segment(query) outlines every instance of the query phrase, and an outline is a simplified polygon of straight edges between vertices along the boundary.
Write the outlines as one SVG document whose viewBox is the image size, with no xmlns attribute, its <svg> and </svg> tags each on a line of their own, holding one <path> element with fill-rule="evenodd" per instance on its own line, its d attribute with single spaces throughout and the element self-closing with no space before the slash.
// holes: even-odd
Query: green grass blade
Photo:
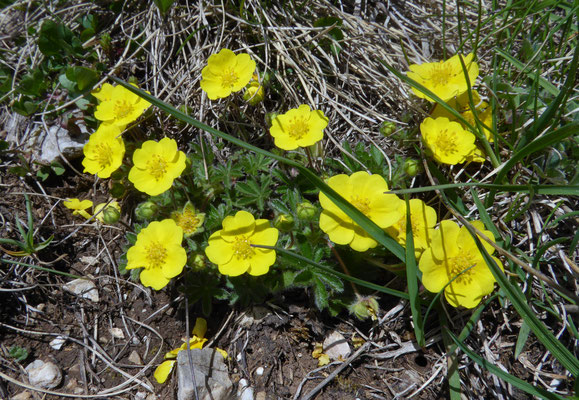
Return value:
<svg viewBox="0 0 579 400">
<path fill-rule="evenodd" d="M 537 317 L 527 304 L 527 300 L 521 291 L 518 286 L 511 284 L 506 276 L 486 250 L 470 224 L 465 224 L 466 227 L 474 239 L 478 248 L 498 283 L 508 298 L 519 315 L 523 318 L 537 338 L 570 373 L 576 378 L 579 374 L 579 360 L 557 339 Z"/>
<path fill-rule="evenodd" d="M 297 169 L 355 222 L 379 243 L 391 252 L 398 258 L 403 261 L 405 260 L 404 248 L 388 235 L 379 227 L 356 208 L 348 202 L 331 188 L 312 171 L 299 163 L 249 144 L 244 141 L 225 133 L 215 129 L 187 115 L 168 104 L 141 90 L 119 79 L 112 77 L 114 81 L 176 118 L 193 126 L 248 150 L 282 162 Z"/>
<path fill-rule="evenodd" d="M 447 329 L 443 327 L 449 336 L 455 343 L 470 359 L 501 379 L 510 384 L 531 395 L 550 400 L 564 400 L 565 398 L 555 393 L 549 392 L 547 390 L 537 387 L 506 372 L 501 369 L 471 350 L 465 345 L 451 332 Z"/>
<path fill-rule="evenodd" d="M 493 190 L 501 192 L 514 192 L 533 193 L 537 195 L 577 195 L 579 192 L 579 185 L 517 185 L 495 184 L 488 184 L 482 183 L 470 182 L 468 183 L 442 184 L 431 186 L 424 186 L 416 188 L 392 190 L 388 192 L 399 195 L 419 193 L 439 190 L 443 190 L 461 188 L 481 188 Z"/>
<path fill-rule="evenodd" d="M 307 263 L 319 269 L 337 276 L 360 286 L 404 299 L 408 300 L 409 296 L 406 293 L 375 284 L 361 279 L 350 276 L 318 263 L 314 261 L 288 250 L 273 246 L 257 245 L 251 245 L 254 247 L 259 248 L 270 249 L 285 255 Z"/>
<path fill-rule="evenodd" d="M 419 295 L 418 278 L 418 269 L 414 251 L 414 244 L 411 217 L 409 199 L 409 195 L 405 196 L 406 208 L 406 272 L 408 292 L 416 341 L 420 347 L 425 347 L 425 338 L 421 308 L 421 300 Z"/>
</svg>

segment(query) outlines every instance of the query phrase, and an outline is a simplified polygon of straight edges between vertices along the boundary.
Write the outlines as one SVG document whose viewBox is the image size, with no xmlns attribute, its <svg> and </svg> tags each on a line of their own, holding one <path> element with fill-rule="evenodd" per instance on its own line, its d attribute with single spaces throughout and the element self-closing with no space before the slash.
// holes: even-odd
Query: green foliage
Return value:
<svg viewBox="0 0 579 400">
<path fill-rule="evenodd" d="M 52 234 L 49 238 L 42 242 L 37 244 L 34 237 L 35 233 L 31 204 L 29 197 L 25 194 L 25 198 L 27 214 L 27 226 L 24 227 L 17 216 L 15 216 L 15 223 L 22 239 L 19 240 L 0 238 L 0 244 L 18 247 L 21 250 L 15 251 L 4 249 L 2 250 L 8 254 L 13 256 L 22 257 L 31 255 L 47 247 L 53 240 Z"/>
<path fill-rule="evenodd" d="M 174 2 L 174 0 L 154 0 L 154 2 L 157 7 L 163 16 L 169 9 L 170 9 Z"/>
<path fill-rule="evenodd" d="M 28 357 L 29 353 L 27 348 L 14 345 L 9 350 L 9 356 L 15 359 L 16 361 L 21 362 L 25 361 Z"/>
</svg>

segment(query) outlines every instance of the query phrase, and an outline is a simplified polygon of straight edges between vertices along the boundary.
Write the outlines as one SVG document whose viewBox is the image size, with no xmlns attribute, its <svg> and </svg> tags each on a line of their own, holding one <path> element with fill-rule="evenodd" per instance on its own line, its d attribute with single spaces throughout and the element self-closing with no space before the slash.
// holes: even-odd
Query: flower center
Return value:
<svg viewBox="0 0 579 400">
<path fill-rule="evenodd" d="M 124 99 L 122 100 L 116 100 L 115 103 L 114 111 L 118 118 L 124 118 L 134 112 L 134 109 L 133 104 Z"/>
<path fill-rule="evenodd" d="M 158 181 L 167 173 L 167 161 L 158 154 L 154 154 L 147 162 L 147 169 L 152 176 Z"/>
<path fill-rule="evenodd" d="M 309 130 L 309 125 L 304 117 L 300 117 L 298 118 L 293 118 L 290 123 L 288 131 L 289 131 L 289 136 L 295 140 L 299 140 L 303 138 L 307 134 Z"/>
<path fill-rule="evenodd" d="M 457 151 L 456 146 L 455 139 L 454 135 L 449 135 L 446 129 L 438 133 L 436 146 L 441 152 L 447 154 L 447 155 L 456 153 Z"/>
<path fill-rule="evenodd" d="M 436 86 L 445 86 L 454 74 L 452 70 L 449 65 L 445 65 L 445 63 L 441 63 L 434 65 L 431 80 Z"/>
<path fill-rule="evenodd" d="M 154 241 L 147 246 L 145 250 L 147 259 L 149 263 L 149 268 L 160 268 L 164 263 L 167 257 L 167 249 L 160 242 Z"/>
<path fill-rule="evenodd" d="M 453 282 L 454 283 L 468 285 L 473 282 L 473 270 L 476 265 L 476 261 L 475 263 L 470 256 L 466 255 L 458 255 L 458 256 L 448 259 L 448 265 L 450 269 L 449 274 L 450 278 L 452 279 L 456 277 Z"/>
<path fill-rule="evenodd" d="M 350 203 L 353 205 L 361 212 L 365 215 L 368 216 L 368 215 L 370 211 L 370 205 L 369 207 L 370 200 L 367 198 L 363 198 L 356 195 L 355 195 L 350 199 Z"/>
<path fill-rule="evenodd" d="M 236 236 L 233 245 L 234 255 L 238 260 L 251 258 L 255 254 L 255 250 L 251 247 L 251 243 L 249 239 L 242 235 Z"/>
<path fill-rule="evenodd" d="M 232 87 L 236 84 L 239 79 L 239 78 L 236 72 L 233 68 L 229 68 L 224 71 L 223 72 L 221 76 L 222 80 L 221 84 L 223 88 L 228 88 Z"/>
<path fill-rule="evenodd" d="M 177 225 L 181 227 L 185 234 L 191 234 L 195 232 L 200 224 L 200 220 L 197 217 L 195 213 L 189 210 L 185 210 L 182 214 L 179 215 Z"/>
<path fill-rule="evenodd" d="M 100 167 L 104 169 L 106 167 L 111 166 L 112 162 L 113 151 L 109 144 L 105 143 L 99 143 L 96 147 L 96 160 Z"/>
</svg>

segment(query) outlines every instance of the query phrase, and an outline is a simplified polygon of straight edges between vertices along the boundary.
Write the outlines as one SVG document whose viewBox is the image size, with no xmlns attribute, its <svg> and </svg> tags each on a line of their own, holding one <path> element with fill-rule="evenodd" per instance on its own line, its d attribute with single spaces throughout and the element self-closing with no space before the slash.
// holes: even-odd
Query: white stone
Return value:
<svg viewBox="0 0 579 400">
<path fill-rule="evenodd" d="M 120 339 L 124 339 L 125 337 L 124 332 L 119 328 L 112 328 L 111 327 L 110 332 L 113 338 Z"/>
<path fill-rule="evenodd" d="M 38 159 L 49 163 L 59 158 L 61 153 L 68 158 L 73 158 L 81 155 L 85 143 L 78 142 L 71 138 L 67 130 L 59 126 L 53 126 L 48 129 L 48 133 L 39 136 L 38 141 L 42 142 L 40 153 L 35 155 Z"/>
<path fill-rule="evenodd" d="M 351 353 L 351 349 L 347 341 L 343 335 L 336 331 L 335 331 L 326 337 L 323 343 L 323 352 L 328 355 L 331 360 L 335 360 L 342 361 L 346 359 Z"/>
<path fill-rule="evenodd" d="M 56 338 L 52 340 L 49 344 L 54 350 L 60 350 L 65 342 L 66 342 L 66 339 L 65 338 L 61 336 L 57 336 Z"/>
<path fill-rule="evenodd" d="M 62 380 L 62 374 L 58 366 L 49 361 L 45 362 L 41 360 L 36 360 L 28 365 L 25 370 L 28 374 L 28 378 L 31 385 L 47 389 L 51 389 L 54 388 L 60 384 Z"/>
<path fill-rule="evenodd" d="M 258 367 L 255 372 L 257 376 L 262 376 L 264 372 L 264 368 L 262 367 Z"/>
<path fill-rule="evenodd" d="M 99 301 L 99 295 L 95 285 L 92 281 L 84 279 L 76 279 L 63 285 L 63 289 L 71 293 L 76 295 L 90 300 L 96 303 L 100 302 Z"/>
<path fill-rule="evenodd" d="M 213 349 L 209 348 L 202 349 L 193 349 L 189 351 L 190 352 L 199 400 L 225 400 L 231 399 L 233 385 L 229 377 L 228 369 L 221 354 Z M 189 359 L 188 351 L 184 350 L 178 353 L 177 360 L 178 389 L 177 400 L 194 400 L 195 393 Z"/>
<path fill-rule="evenodd" d="M 238 400 L 254 400 L 254 392 L 253 388 L 249 386 L 249 384 L 246 379 L 241 379 L 239 382 L 239 387 L 237 392 L 237 396 Z"/>
</svg>

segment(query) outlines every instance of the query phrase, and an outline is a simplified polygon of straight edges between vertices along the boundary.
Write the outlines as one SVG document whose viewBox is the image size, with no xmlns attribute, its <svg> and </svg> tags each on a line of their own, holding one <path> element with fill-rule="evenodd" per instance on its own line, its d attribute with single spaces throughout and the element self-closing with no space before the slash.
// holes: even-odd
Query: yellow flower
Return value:
<svg viewBox="0 0 579 400">
<path fill-rule="evenodd" d="M 95 174 L 101 178 L 109 178 L 111 174 L 121 166 L 125 152 L 125 146 L 121 134 L 121 130 L 118 126 L 101 124 L 97 130 L 90 136 L 89 140 L 83 148 L 84 158 L 81 164 L 85 167 L 84 172 Z"/>
<path fill-rule="evenodd" d="M 183 230 L 171 219 L 164 219 L 166 220 L 152 222 L 145 228 L 141 230 L 137 236 L 136 243 L 127 251 L 127 264 L 126 269 L 142 268 L 140 275 L 141 283 L 145 286 L 149 286 L 156 290 L 160 290 L 168 284 L 171 278 L 175 277 L 181 273 L 187 260 L 186 251 L 181 245 L 183 237 Z"/>
<path fill-rule="evenodd" d="M 120 216 L 121 208 L 117 201 L 111 201 L 110 203 L 104 202 L 106 203 L 101 203 L 95 206 L 94 209 L 95 218 L 102 223 L 105 223 L 105 219 L 114 219 L 115 214 Z M 112 222 L 106 221 L 107 224 Z M 118 217 L 116 219 L 118 222 Z M 112 212 L 109 210 L 113 210 Z"/>
<path fill-rule="evenodd" d="M 436 212 L 433 208 L 428 206 L 421 199 L 411 199 L 409 202 L 415 253 L 417 258 L 429 246 L 431 237 L 437 222 L 437 216 Z M 399 220 L 386 230 L 386 231 L 402 245 L 406 246 L 406 218 L 407 210 L 405 201 L 400 201 L 400 211 L 402 215 Z"/>
<path fill-rule="evenodd" d="M 134 166 L 130 170 L 128 178 L 138 190 L 146 193 L 151 196 L 155 196 L 164 192 L 172 186 L 173 180 L 180 176 L 185 168 L 185 154 L 177 149 L 177 144 L 175 140 L 166 137 L 157 142 L 150 140 L 143 143 L 142 147 L 134 152 L 133 159 Z"/>
<path fill-rule="evenodd" d="M 399 220 L 401 216 L 400 205 L 401 200 L 395 194 L 386 194 L 388 187 L 384 178 L 379 175 L 371 175 L 361 170 L 349 176 L 342 174 L 331 177 L 327 180 L 327 184 L 366 216 L 383 229 L 387 228 Z M 349 244 L 352 249 L 361 252 L 377 246 L 377 242 L 348 216 L 324 194 L 320 192 L 319 197 L 323 210 L 320 216 L 319 224 L 321 229 L 328 234 L 330 240 L 338 244 Z"/>
<path fill-rule="evenodd" d="M 157 382 L 161 384 L 165 382 L 172 371 L 176 362 L 177 356 L 180 351 L 185 350 L 189 347 L 189 349 L 202 349 L 207 339 L 204 338 L 207 328 L 207 323 L 205 319 L 201 318 L 197 318 L 196 323 L 193 329 L 192 335 L 189 342 L 189 346 L 187 346 L 187 340 L 183 339 L 183 344 L 178 348 L 174 349 L 164 355 L 165 361 L 157 367 L 154 373 L 154 376 Z M 216 348 L 215 350 L 221 354 L 227 360 L 227 354 L 223 349 Z"/>
<path fill-rule="evenodd" d="M 490 142 L 494 142 L 494 136 L 491 130 L 486 128 L 487 127 L 492 128 L 493 119 L 492 116 L 492 110 L 487 102 L 482 101 L 477 91 L 473 89 L 472 93 L 473 101 L 478 118 L 484 125 L 483 131 L 487 140 Z M 450 106 L 456 110 L 474 127 L 476 127 L 475 117 L 474 119 L 473 111 L 470 106 L 468 92 L 466 92 L 455 98 L 446 101 Z M 455 116 L 438 104 L 437 104 L 431 114 L 431 118 L 445 117 L 452 121 L 459 122 L 464 129 L 468 127 L 458 120 Z"/>
<path fill-rule="evenodd" d="M 424 251 L 420 259 L 419 267 L 422 272 L 422 281 L 425 288 L 431 292 L 440 292 L 444 287 L 444 294 L 447 301 L 454 307 L 462 306 L 468 308 L 473 308 L 477 306 L 483 297 L 493 291 L 495 279 L 483 258 L 473 238 L 465 227 L 459 227 L 455 222 L 448 220 L 442 220 L 439 227 L 434 231 L 430 247 Z M 492 233 L 484 228 L 484 224 L 480 221 L 475 221 L 470 223 L 494 242 L 494 237 Z M 489 254 L 494 253 L 494 248 L 481 239 L 482 244 Z M 497 258 L 492 257 L 502 270 L 502 264 Z M 452 279 L 452 283 L 448 284 Z"/>
<path fill-rule="evenodd" d="M 91 219 L 91 215 L 85 210 L 93 206 L 93 202 L 90 200 L 84 200 L 80 201 L 79 199 L 74 198 L 72 199 L 68 199 L 63 202 L 63 205 L 67 208 L 73 210 L 73 215 L 80 215 L 87 219 Z"/>
<path fill-rule="evenodd" d="M 256 68 L 256 64 L 249 55 L 244 53 L 236 55 L 230 49 L 222 49 L 219 53 L 213 54 L 209 57 L 207 65 L 202 69 L 202 79 L 200 83 L 201 89 L 207 93 L 209 99 L 214 100 L 227 97 L 233 92 L 237 92 L 243 89 L 250 81 Z"/>
<path fill-rule="evenodd" d="M 198 213 L 193 205 L 188 201 L 183 208 L 182 212 L 172 212 L 171 217 L 183 230 L 184 236 L 188 237 L 194 234 L 202 231 L 201 227 L 204 221 L 205 215 L 204 213 Z"/>
<path fill-rule="evenodd" d="M 426 145 L 432 153 L 435 160 L 441 163 L 453 165 L 464 162 L 468 156 L 474 153 L 476 149 L 475 143 L 475 137 L 472 133 L 465 130 L 459 123 L 450 121 L 448 118 L 440 117 L 435 119 L 427 117 L 420 126 L 422 137 Z"/>
<path fill-rule="evenodd" d="M 407 76 L 421 84 L 431 91 L 443 100 L 446 101 L 467 91 L 468 87 L 458 54 L 445 61 L 419 64 L 414 64 L 409 67 L 410 71 L 407 72 Z M 473 87 L 479 72 L 478 64 L 472 60 L 474 55 L 471 53 L 466 56 L 462 56 L 465 65 L 467 69 L 470 83 Z M 413 87 L 412 90 L 418 97 L 426 99 L 431 102 L 435 101 Z"/>
<path fill-rule="evenodd" d="M 308 105 L 302 104 L 296 109 L 291 109 L 286 113 L 275 117 L 272 122 L 270 133 L 274 138 L 276 147 L 286 150 L 292 150 L 298 147 L 304 147 L 312 145 L 319 141 L 323 138 L 323 130 L 328 124 L 328 120 L 322 111 L 318 110 L 311 110 Z"/>
<path fill-rule="evenodd" d="M 149 102 L 120 85 L 115 86 L 105 83 L 101 89 L 92 93 L 100 102 L 96 109 L 94 114 L 95 118 L 108 125 L 115 125 L 123 129 L 128 124 L 134 121 L 150 106 Z"/>
<path fill-rule="evenodd" d="M 209 246 L 204 250 L 210 261 L 218 265 L 220 273 L 231 276 L 238 276 L 246 272 L 254 276 L 266 274 L 276 259 L 276 254 L 274 250 L 252 247 L 252 245 L 260 245 L 273 246 L 277 243 L 279 231 L 271 227 L 269 221 L 265 219 L 256 220 L 251 214 L 245 211 L 238 211 L 235 216 L 228 216 L 222 221 L 223 229 L 212 234 L 208 240 Z"/>
</svg>

